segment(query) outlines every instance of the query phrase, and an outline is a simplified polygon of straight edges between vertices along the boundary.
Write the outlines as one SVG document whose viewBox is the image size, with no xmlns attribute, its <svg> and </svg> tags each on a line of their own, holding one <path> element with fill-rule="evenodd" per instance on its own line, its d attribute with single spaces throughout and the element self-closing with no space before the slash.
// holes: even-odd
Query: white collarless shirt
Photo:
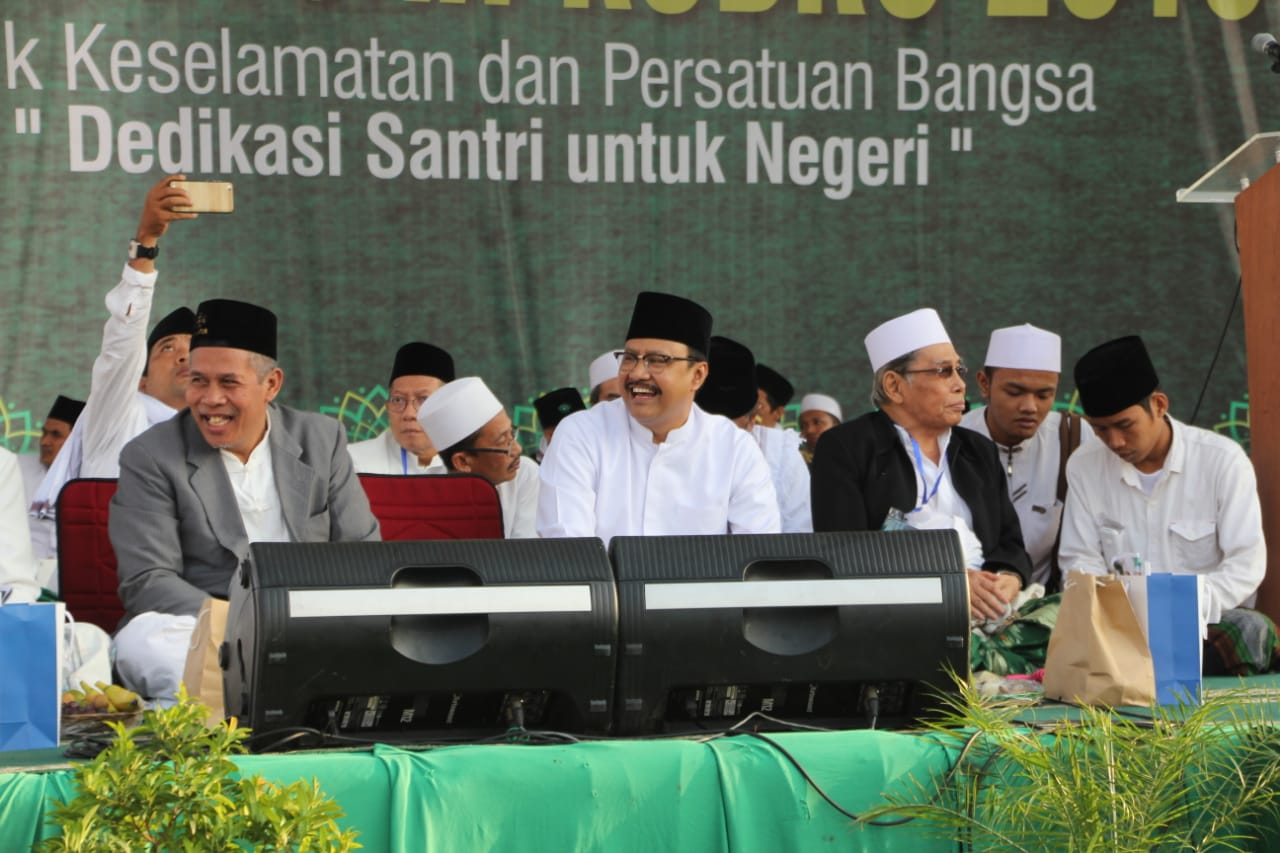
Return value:
<svg viewBox="0 0 1280 853">
<path fill-rule="evenodd" d="M 919 529 L 955 529 L 959 535 L 966 566 L 971 569 L 983 569 L 983 548 L 972 527 L 972 513 L 966 502 L 956 491 L 952 482 L 946 455 L 951 435 L 950 429 L 938 438 L 940 463 L 933 463 L 904 428 L 894 423 L 894 428 L 912 465 L 917 485 L 916 507 L 907 516 L 908 523 Z"/>
<path fill-rule="evenodd" d="M 353 461 L 354 468 L 357 473 L 396 475 L 445 474 L 448 470 L 437 452 L 427 465 L 422 465 L 415 454 L 408 452 L 397 443 L 391 430 L 388 429 L 375 438 L 349 444 L 348 451 Z"/>
<path fill-rule="evenodd" d="M 600 537 L 607 545 L 613 536 L 645 536 L 781 532 L 781 523 L 775 491 L 765 459 L 753 438 L 724 417 L 710 415 L 693 405 L 685 425 L 671 431 L 663 443 L 654 444 L 652 432 L 631 418 L 621 398 L 572 414 L 559 424 L 542 464 L 536 527 L 541 537 Z"/>
<path fill-rule="evenodd" d="M 251 452 L 247 461 L 242 463 L 239 458 L 229 451 L 220 449 L 219 454 L 230 481 L 249 542 L 284 542 L 292 541 L 283 515 L 280 497 L 272 467 L 272 454 L 269 441 L 270 423 L 268 418 L 267 430 L 262 439 Z"/>
<path fill-rule="evenodd" d="M 1060 459 L 1060 427 L 1062 416 L 1061 412 L 1050 412 L 1032 437 L 1012 447 L 996 443 L 1000 461 L 1007 473 L 1010 498 L 1020 523 L 1025 547 L 1032 564 L 1032 581 L 1043 584 L 1047 582 L 1052 566 L 1053 548 L 1057 538 L 1063 512 L 1064 503 L 1056 498 Z M 967 412 L 960 425 L 991 439 L 986 419 L 986 406 Z M 1097 441 L 1088 424 L 1081 421 L 1080 448 Z"/>
<path fill-rule="evenodd" d="M 1059 558 L 1063 572 L 1074 569 L 1105 575 L 1116 559 L 1137 553 L 1152 572 L 1204 575 L 1204 614 L 1210 623 L 1220 622 L 1223 609 L 1252 606 L 1256 590 L 1266 572 L 1266 555 L 1254 467 L 1239 445 L 1225 437 L 1169 418 L 1173 436 L 1160 478 L 1146 494 L 1138 470 L 1097 441 L 1074 452 L 1068 464 L 1068 489 Z"/>
</svg>

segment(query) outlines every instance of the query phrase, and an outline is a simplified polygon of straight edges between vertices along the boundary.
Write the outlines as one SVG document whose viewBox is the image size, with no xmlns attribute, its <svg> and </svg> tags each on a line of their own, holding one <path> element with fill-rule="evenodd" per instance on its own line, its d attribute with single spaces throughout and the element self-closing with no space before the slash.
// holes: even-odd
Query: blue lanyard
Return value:
<svg viewBox="0 0 1280 853">
<path fill-rule="evenodd" d="M 936 494 L 940 486 L 941 481 L 945 473 L 945 454 L 940 461 L 939 472 L 932 488 L 928 488 L 921 450 L 917 441 L 911 436 L 911 443 L 921 483 L 925 490 L 924 499 L 910 512 L 917 512 L 927 505 Z"/>
<path fill-rule="evenodd" d="M 402 473 L 406 475 L 408 474 L 407 465 L 407 453 L 405 449 L 401 446 L 400 451 L 402 466 Z"/>
</svg>

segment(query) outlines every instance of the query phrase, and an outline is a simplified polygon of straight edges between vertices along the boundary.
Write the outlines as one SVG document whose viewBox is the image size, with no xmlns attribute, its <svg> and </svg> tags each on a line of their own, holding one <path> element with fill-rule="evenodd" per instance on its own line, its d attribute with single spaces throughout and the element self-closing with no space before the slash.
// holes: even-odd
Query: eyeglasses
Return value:
<svg viewBox="0 0 1280 853">
<path fill-rule="evenodd" d="M 657 353 L 637 354 L 626 351 L 614 351 L 614 356 L 618 359 L 621 370 L 627 372 L 633 371 L 642 360 L 647 370 L 652 374 L 662 373 L 673 361 L 683 361 L 694 363 L 700 360 L 692 357 L 680 357 Z"/>
<path fill-rule="evenodd" d="M 387 401 L 387 409 L 395 413 L 402 413 L 411 403 L 414 410 L 419 409 L 428 398 L 428 395 L 420 395 L 412 397 L 408 397 L 400 395 L 391 395 Z"/>
<path fill-rule="evenodd" d="M 518 447 L 518 441 L 514 432 L 510 432 L 498 438 L 497 443 L 506 447 L 467 447 L 459 448 L 460 451 L 475 453 L 493 453 L 506 455 L 510 455 L 513 446 Z"/>
<path fill-rule="evenodd" d="M 942 379 L 949 379 L 954 374 L 963 380 L 967 375 L 969 371 L 968 367 L 961 365 L 945 365 L 941 366 L 921 369 L 902 370 L 898 372 L 904 375 L 915 374 L 932 374 Z"/>
</svg>

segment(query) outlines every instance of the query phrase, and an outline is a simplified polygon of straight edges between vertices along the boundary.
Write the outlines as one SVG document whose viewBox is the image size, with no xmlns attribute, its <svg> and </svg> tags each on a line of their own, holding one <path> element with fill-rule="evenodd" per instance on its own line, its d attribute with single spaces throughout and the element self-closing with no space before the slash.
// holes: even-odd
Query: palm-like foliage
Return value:
<svg viewBox="0 0 1280 853">
<path fill-rule="evenodd" d="M 1152 710 L 1150 717 L 1125 716 L 1102 708 L 1081 708 L 1078 720 L 1042 727 L 1027 726 L 1016 720 L 1026 705 L 982 699 L 964 682 L 943 716 L 930 723 L 930 736 L 957 750 L 956 769 L 944 778 L 923 783 L 918 780 L 888 797 L 889 803 L 862 816 L 863 823 L 909 816 L 935 824 L 944 835 L 985 851 L 1137 851 L 1265 850 L 1257 836 L 1260 827 L 1273 826 L 1280 803 L 1280 729 L 1265 717 L 1266 704 L 1240 690 L 1208 697 L 1201 705 Z"/>
</svg>

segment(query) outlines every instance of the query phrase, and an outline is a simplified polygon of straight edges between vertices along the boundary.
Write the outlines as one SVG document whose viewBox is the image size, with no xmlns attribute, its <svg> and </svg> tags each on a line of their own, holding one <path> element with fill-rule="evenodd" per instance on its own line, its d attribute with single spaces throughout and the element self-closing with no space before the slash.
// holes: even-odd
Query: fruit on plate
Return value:
<svg viewBox="0 0 1280 853">
<path fill-rule="evenodd" d="M 63 714 L 71 715 L 121 713 L 129 713 L 141 710 L 142 706 L 141 696 L 118 685 L 98 682 L 96 687 L 82 681 L 79 689 L 64 691 L 61 697 Z"/>
</svg>

